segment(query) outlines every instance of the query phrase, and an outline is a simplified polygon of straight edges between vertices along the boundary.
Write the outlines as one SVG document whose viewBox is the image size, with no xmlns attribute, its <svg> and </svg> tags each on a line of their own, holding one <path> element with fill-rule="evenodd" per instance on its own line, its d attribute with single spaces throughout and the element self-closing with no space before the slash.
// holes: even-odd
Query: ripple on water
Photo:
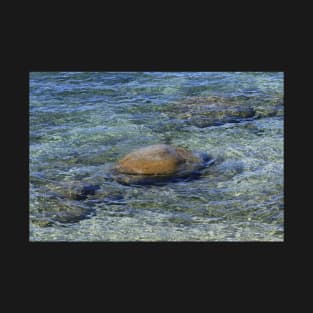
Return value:
<svg viewBox="0 0 313 313">
<path fill-rule="evenodd" d="M 71 183 L 77 181 L 101 185 L 97 195 L 79 203 L 58 197 L 58 201 L 49 200 L 51 207 L 66 205 L 73 206 L 86 206 L 95 213 L 74 223 L 58 223 L 45 227 L 30 223 L 30 240 L 35 241 L 132 241 L 136 240 L 151 241 L 187 240 L 196 241 L 239 241 L 252 240 L 279 241 L 283 240 L 284 201 L 283 196 L 283 129 L 283 111 L 275 116 L 270 116 L 270 109 L 279 107 L 283 92 L 283 74 L 267 73 L 83 73 L 31 73 L 30 85 L 30 218 L 36 218 L 44 196 L 50 196 L 52 184 Z M 168 143 L 192 150 L 206 152 L 216 160 L 215 164 L 206 169 L 199 179 L 186 182 L 172 183 L 162 186 L 143 186 L 127 187 L 110 180 L 109 170 L 116 161 L 131 150 L 156 143 Z M 257 119 L 200 128 L 187 123 L 172 112 L 168 111 L 170 103 L 189 97 L 237 97 L 236 101 L 243 101 L 258 109 L 262 116 Z M 121 193 L 123 199 L 105 202 L 103 192 L 109 189 Z"/>
</svg>

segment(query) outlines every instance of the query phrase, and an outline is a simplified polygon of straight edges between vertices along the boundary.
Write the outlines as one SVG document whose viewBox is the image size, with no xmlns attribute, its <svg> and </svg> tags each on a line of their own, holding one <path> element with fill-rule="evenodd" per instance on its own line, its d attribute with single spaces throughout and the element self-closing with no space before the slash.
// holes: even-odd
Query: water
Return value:
<svg viewBox="0 0 313 313">
<path fill-rule="evenodd" d="M 31 241 L 283 241 L 284 233 L 283 157 L 284 151 L 283 73 L 221 72 L 31 72 L 30 77 L 30 103 L 29 107 L 30 131 L 30 179 L 29 228 Z M 193 150 L 207 152 L 217 161 L 205 170 L 199 179 L 188 181 L 174 182 L 159 186 L 127 186 L 119 184 L 110 178 L 110 170 L 117 160 L 134 149 L 157 143 L 167 143 Z M 204 99 L 229 102 L 244 108 L 253 107 L 254 116 L 208 123 L 204 107 L 195 103 Z M 99 189 L 85 200 L 77 200 L 69 195 L 68 189 L 75 193 L 84 184 L 98 185 Z"/>
</svg>

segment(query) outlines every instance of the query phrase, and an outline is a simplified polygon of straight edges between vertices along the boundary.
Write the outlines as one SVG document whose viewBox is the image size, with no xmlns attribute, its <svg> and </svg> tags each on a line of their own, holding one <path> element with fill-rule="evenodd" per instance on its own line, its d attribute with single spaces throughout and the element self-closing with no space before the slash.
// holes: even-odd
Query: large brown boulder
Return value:
<svg viewBox="0 0 313 313">
<path fill-rule="evenodd" d="M 128 184 L 135 183 L 151 183 L 169 178 L 180 177 L 184 177 L 192 174 L 204 166 L 206 161 L 208 161 L 208 157 L 202 154 L 198 154 L 181 148 L 163 144 L 158 144 L 142 148 L 131 152 L 124 157 L 119 161 L 114 169 L 114 178 L 119 182 Z"/>
</svg>

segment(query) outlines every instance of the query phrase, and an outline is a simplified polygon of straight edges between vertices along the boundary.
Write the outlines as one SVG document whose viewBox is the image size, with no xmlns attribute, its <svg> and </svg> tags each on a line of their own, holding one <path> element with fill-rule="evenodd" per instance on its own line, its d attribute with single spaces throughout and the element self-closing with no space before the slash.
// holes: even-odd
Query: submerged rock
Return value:
<svg viewBox="0 0 313 313">
<path fill-rule="evenodd" d="M 191 96 L 181 100 L 165 105 L 160 109 L 162 118 L 160 120 L 153 122 L 152 129 L 159 132 L 176 131 L 183 129 L 187 125 L 202 128 L 221 125 L 227 123 L 237 123 L 242 121 L 275 116 L 282 116 L 284 111 L 283 100 L 281 97 L 245 97 L 241 96 L 229 97 L 207 96 Z"/>
<path fill-rule="evenodd" d="M 190 97 L 172 105 L 171 109 L 175 112 L 173 116 L 178 119 L 183 120 L 186 124 L 196 126 L 200 128 L 219 125 L 231 122 L 238 122 L 244 119 L 253 118 L 255 114 L 255 110 L 252 106 L 238 102 L 233 99 L 226 99 L 218 97 Z"/>
<path fill-rule="evenodd" d="M 43 200 L 39 201 L 38 205 L 37 212 L 33 212 L 32 222 L 40 226 L 44 227 L 51 226 L 56 223 L 73 223 L 78 222 L 84 219 L 89 218 L 95 214 L 95 210 L 93 208 L 82 205 L 77 204 L 72 201 L 65 201 L 56 197 L 49 197 Z"/>
<path fill-rule="evenodd" d="M 255 118 L 271 117 L 276 116 L 283 116 L 284 111 L 283 110 L 283 106 L 275 106 L 265 105 L 261 105 L 257 107 L 255 111 Z"/>
<path fill-rule="evenodd" d="M 96 191 L 100 189 L 100 188 L 99 184 L 92 184 L 74 180 L 74 181 L 54 183 L 47 184 L 46 187 L 48 191 L 48 194 L 56 196 L 64 199 L 75 200 L 85 200 L 90 196 L 95 195 Z"/>
<path fill-rule="evenodd" d="M 142 148 L 129 153 L 119 161 L 113 170 L 113 178 L 117 181 L 123 184 L 152 184 L 187 177 L 194 177 L 200 175 L 200 170 L 206 166 L 210 160 L 208 155 L 189 151 L 182 148 L 164 144 L 158 144 Z"/>
<path fill-rule="evenodd" d="M 41 187 L 40 190 L 43 195 L 37 198 L 36 205 L 31 211 L 32 216 L 31 221 L 38 226 L 45 227 L 52 226 L 56 223 L 60 223 L 65 224 L 78 222 L 96 215 L 96 208 L 93 203 L 120 204 L 124 197 L 121 191 L 107 187 L 103 190 L 98 184 L 90 184 L 78 181 L 70 181 L 72 182 L 51 183 Z"/>
</svg>

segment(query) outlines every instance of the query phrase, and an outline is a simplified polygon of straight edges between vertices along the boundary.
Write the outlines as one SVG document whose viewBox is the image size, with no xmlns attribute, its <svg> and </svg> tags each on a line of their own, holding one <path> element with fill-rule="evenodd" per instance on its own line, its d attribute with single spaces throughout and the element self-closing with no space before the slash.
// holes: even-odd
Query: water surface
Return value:
<svg viewBox="0 0 313 313">
<path fill-rule="evenodd" d="M 30 182 L 29 225 L 31 241 L 282 241 L 284 233 L 283 157 L 284 153 L 283 73 L 275 72 L 105 72 L 31 72 L 30 77 L 29 115 L 30 123 Z M 165 184 L 161 186 L 127 186 L 119 184 L 110 178 L 110 169 L 117 160 L 134 149 L 157 143 L 165 143 L 179 146 L 192 150 L 206 152 L 217 161 L 205 170 L 199 179 Z M 187 118 L 176 112 L 174 108 L 181 108 L 186 100 L 211 98 L 230 100 L 243 106 L 251 106 L 256 113 L 254 117 L 212 125 L 200 125 L 191 121 L 198 109 L 191 106 L 186 109 Z M 83 200 L 76 200 L 59 194 L 69 186 L 79 186 L 86 183 L 100 186 L 95 195 Z M 84 216 L 72 222 L 55 218 L 51 212 L 64 205 L 69 210 L 85 212 Z"/>
</svg>

